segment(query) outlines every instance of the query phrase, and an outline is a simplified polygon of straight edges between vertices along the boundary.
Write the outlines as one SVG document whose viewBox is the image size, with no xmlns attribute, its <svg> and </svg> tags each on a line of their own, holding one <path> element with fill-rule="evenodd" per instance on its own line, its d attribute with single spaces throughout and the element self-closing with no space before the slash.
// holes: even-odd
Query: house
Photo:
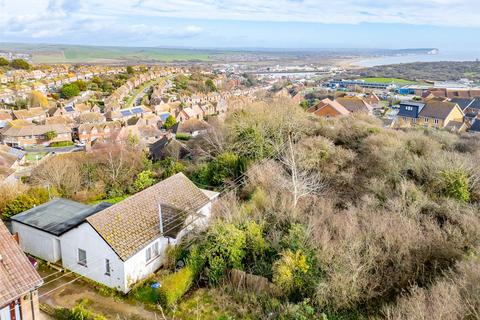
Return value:
<svg viewBox="0 0 480 320">
<path fill-rule="evenodd" d="M 420 111 L 424 108 L 426 104 L 422 102 L 412 101 L 404 101 L 399 104 L 399 111 L 397 115 L 397 119 L 396 124 L 400 127 L 411 126 L 417 124 L 418 118 L 419 120 L 419 115 Z"/>
<path fill-rule="evenodd" d="M 330 117 L 345 116 L 350 114 L 350 111 L 349 111 L 342 105 L 336 101 L 333 101 L 327 98 L 322 100 L 318 103 L 318 104 L 310 108 L 306 111 L 322 117 Z"/>
<path fill-rule="evenodd" d="M 190 150 L 182 143 L 174 138 L 172 134 L 166 134 L 165 136 L 150 145 L 149 148 L 151 158 L 155 161 L 163 160 L 169 156 L 172 156 L 178 159 L 184 158 L 190 154 Z"/>
<path fill-rule="evenodd" d="M 420 111 L 418 124 L 428 127 L 442 128 L 446 128 L 455 131 L 461 131 L 465 129 L 464 120 L 464 114 L 460 107 L 456 103 L 448 102 L 441 102 L 435 101 L 426 104 L 424 108 Z"/>
<path fill-rule="evenodd" d="M 102 203 L 95 206 L 92 206 L 61 198 L 57 198 L 48 202 L 30 209 L 12 217 L 12 226 L 13 232 L 18 234 L 20 245 L 24 252 L 52 263 L 60 261 L 62 256 L 62 236 L 67 232 L 77 227 L 84 222 L 87 217 L 96 213 L 110 206 L 108 203 Z"/>
<path fill-rule="evenodd" d="M 12 148 L 6 145 L 0 145 L 0 183 L 18 182 L 14 175 L 16 167 L 25 161 L 25 153 L 18 149 Z"/>
<path fill-rule="evenodd" d="M 110 138 L 113 135 L 121 130 L 121 124 L 118 122 L 105 122 L 107 123 L 94 124 L 88 123 L 79 125 L 77 129 L 74 130 L 74 135 L 75 139 L 77 139 L 81 142 L 90 142 L 98 140 L 102 140 Z"/>
<path fill-rule="evenodd" d="M 47 116 L 47 111 L 40 107 L 37 107 L 33 108 L 16 110 L 12 111 L 14 119 L 25 120 L 29 122 L 35 122 L 39 123 L 45 120 Z"/>
<path fill-rule="evenodd" d="M 9 121 L 13 120 L 12 116 L 10 112 L 6 110 L 0 110 L 0 129 L 6 127 Z"/>
<path fill-rule="evenodd" d="M 31 147 L 39 145 L 47 146 L 53 142 L 71 141 L 72 140 L 70 128 L 62 124 L 36 125 L 15 124 L 12 121 L 8 126 L 0 130 L 0 141 L 12 147 Z M 49 137 L 48 134 L 50 132 L 54 133 L 54 137 Z"/>
<path fill-rule="evenodd" d="M 345 97 L 337 98 L 335 101 L 340 104 L 351 113 L 364 113 L 369 114 L 372 112 L 373 108 L 371 105 L 361 98 L 355 96 L 353 97 Z"/>
<path fill-rule="evenodd" d="M 102 209 L 81 207 L 76 211 L 68 209 L 69 214 L 50 213 L 47 205 L 42 210 L 43 205 L 21 214 L 21 218 L 13 217 L 14 229 L 19 231 L 20 242 L 24 248 L 35 248 L 43 255 L 53 260 L 59 259 L 64 267 L 102 284 L 126 293 L 130 290 L 133 284 L 147 277 L 163 265 L 168 245 L 174 245 L 186 234 L 195 228 L 202 228 L 210 219 L 212 203 L 218 198 L 218 193 L 200 189 L 183 174 L 179 173 L 164 180 L 114 205 Z M 39 225 L 41 230 L 36 227 L 28 227 L 27 223 Z M 26 231 L 19 230 L 18 226 L 27 227 Z M 34 233 L 39 238 L 31 238 Z M 40 215 L 46 219 L 37 219 Z M 90 211 L 98 211 L 91 215 Z M 51 217 L 51 221 L 46 217 Z"/>
<path fill-rule="evenodd" d="M 190 119 L 196 119 L 197 117 L 197 116 L 193 109 L 189 107 L 187 107 L 178 111 L 176 118 L 177 122 L 183 122 Z"/>
<path fill-rule="evenodd" d="M 206 121 L 202 120 L 192 119 L 190 119 L 183 122 L 177 122 L 172 128 L 172 132 L 175 134 L 181 133 L 190 135 L 193 137 L 206 133 L 211 127 Z"/>
<path fill-rule="evenodd" d="M 0 320 L 30 320 L 39 319 L 40 315 L 38 299 L 38 289 L 44 282 L 37 272 L 14 238 L 10 233 L 2 221 L 0 221 Z"/>
<path fill-rule="evenodd" d="M 460 132 L 466 128 L 464 121 L 464 114 L 458 104 L 450 102 L 440 101 L 433 99 L 425 103 L 409 101 L 401 103 L 399 112 L 397 116 L 397 126 L 402 127 L 406 126 L 419 125 L 427 127 L 441 128 L 445 128 Z"/>
</svg>

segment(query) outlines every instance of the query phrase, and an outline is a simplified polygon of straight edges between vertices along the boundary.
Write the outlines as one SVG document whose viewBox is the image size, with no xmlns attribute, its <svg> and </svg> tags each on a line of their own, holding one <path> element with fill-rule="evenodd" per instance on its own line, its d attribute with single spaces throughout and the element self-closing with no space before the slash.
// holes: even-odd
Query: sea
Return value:
<svg viewBox="0 0 480 320">
<path fill-rule="evenodd" d="M 420 62 L 454 61 L 480 61 L 480 50 L 464 51 L 466 52 L 456 51 L 445 51 L 441 50 L 436 54 L 410 54 L 390 56 L 382 56 L 369 58 L 355 62 L 354 64 L 358 66 L 365 67 L 370 67 L 393 64 Z"/>
</svg>

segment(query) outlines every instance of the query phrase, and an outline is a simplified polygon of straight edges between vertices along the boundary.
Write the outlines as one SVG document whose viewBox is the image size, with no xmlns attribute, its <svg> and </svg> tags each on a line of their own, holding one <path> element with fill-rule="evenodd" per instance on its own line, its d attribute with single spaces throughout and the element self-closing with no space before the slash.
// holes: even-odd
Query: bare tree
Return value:
<svg viewBox="0 0 480 320">
<path fill-rule="evenodd" d="M 287 144 L 288 149 L 281 161 L 283 163 L 290 175 L 291 186 L 290 191 L 293 197 L 293 207 L 296 207 L 300 199 L 311 194 L 319 194 L 327 186 L 318 174 L 300 169 L 298 165 L 291 137 L 289 136 Z"/>
</svg>

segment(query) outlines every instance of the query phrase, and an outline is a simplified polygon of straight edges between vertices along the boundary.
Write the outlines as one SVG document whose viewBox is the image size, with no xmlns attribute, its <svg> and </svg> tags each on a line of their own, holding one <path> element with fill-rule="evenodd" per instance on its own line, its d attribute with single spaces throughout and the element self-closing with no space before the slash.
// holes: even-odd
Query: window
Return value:
<svg viewBox="0 0 480 320">
<path fill-rule="evenodd" d="M 151 248 L 149 248 L 151 247 L 147 248 L 146 253 L 146 262 L 149 262 L 151 260 L 152 256 L 151 252 Z"/>
<path fill-rule="evenodd" d="M 428 123 L 428 118 L 425 117 L 424 120 L 425 123 Z"/>
<path fill-rule="evenodd" d="M 439 123 L 439 119 L 434 119 L 434 123 L 437 124 Z"/>
<path fill-rule="evenodd" d="M 78 249 L 78 264 L 81 265 L 85 267 L 87 267 L 87 260 L 86 251 L 82 249 Z"/>
<path fill-rule="evenodd" d="M 105 275 L 110 276 L 111 274 L 111 270 L 110 263 L 109 259 L 105 259 Z"/>
<path fill-rule="evenodd" d="M 153 245 L 153 254 L 155 257 L 159 255 L 159 247 L 158 242 L 155 242 Z"/>
</svg>

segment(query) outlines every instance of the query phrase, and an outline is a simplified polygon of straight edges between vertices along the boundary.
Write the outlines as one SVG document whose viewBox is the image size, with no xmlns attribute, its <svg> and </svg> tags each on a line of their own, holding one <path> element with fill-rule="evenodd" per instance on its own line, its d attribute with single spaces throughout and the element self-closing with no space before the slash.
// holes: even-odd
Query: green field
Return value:
<svg viewBox="0 0 480 320">
<path fill-rule="evenodd" d="M 362 78 L 361 80 L 363 80 L 366 82 L 385 83 L 405 84 L 414 84 L 417 82 L 408 80 L 396 78 L 377 78 L 370 77 L 366 78 Z"/>
<path fill-rule="evenodd" d="M 226 54 L 226 52 L 214 50 L 176 49 L 148 47 L 122 47 L 63 45 L 37 44 L 18 44 L 0 43 L 0 50 L 9 50 L 20 51 L 31 54 L 34 63 L 105 63 L 128 62 L 155 62 L 196 61 L 211 61 L 214 56 L 220 56 Z"/>
</svg>

